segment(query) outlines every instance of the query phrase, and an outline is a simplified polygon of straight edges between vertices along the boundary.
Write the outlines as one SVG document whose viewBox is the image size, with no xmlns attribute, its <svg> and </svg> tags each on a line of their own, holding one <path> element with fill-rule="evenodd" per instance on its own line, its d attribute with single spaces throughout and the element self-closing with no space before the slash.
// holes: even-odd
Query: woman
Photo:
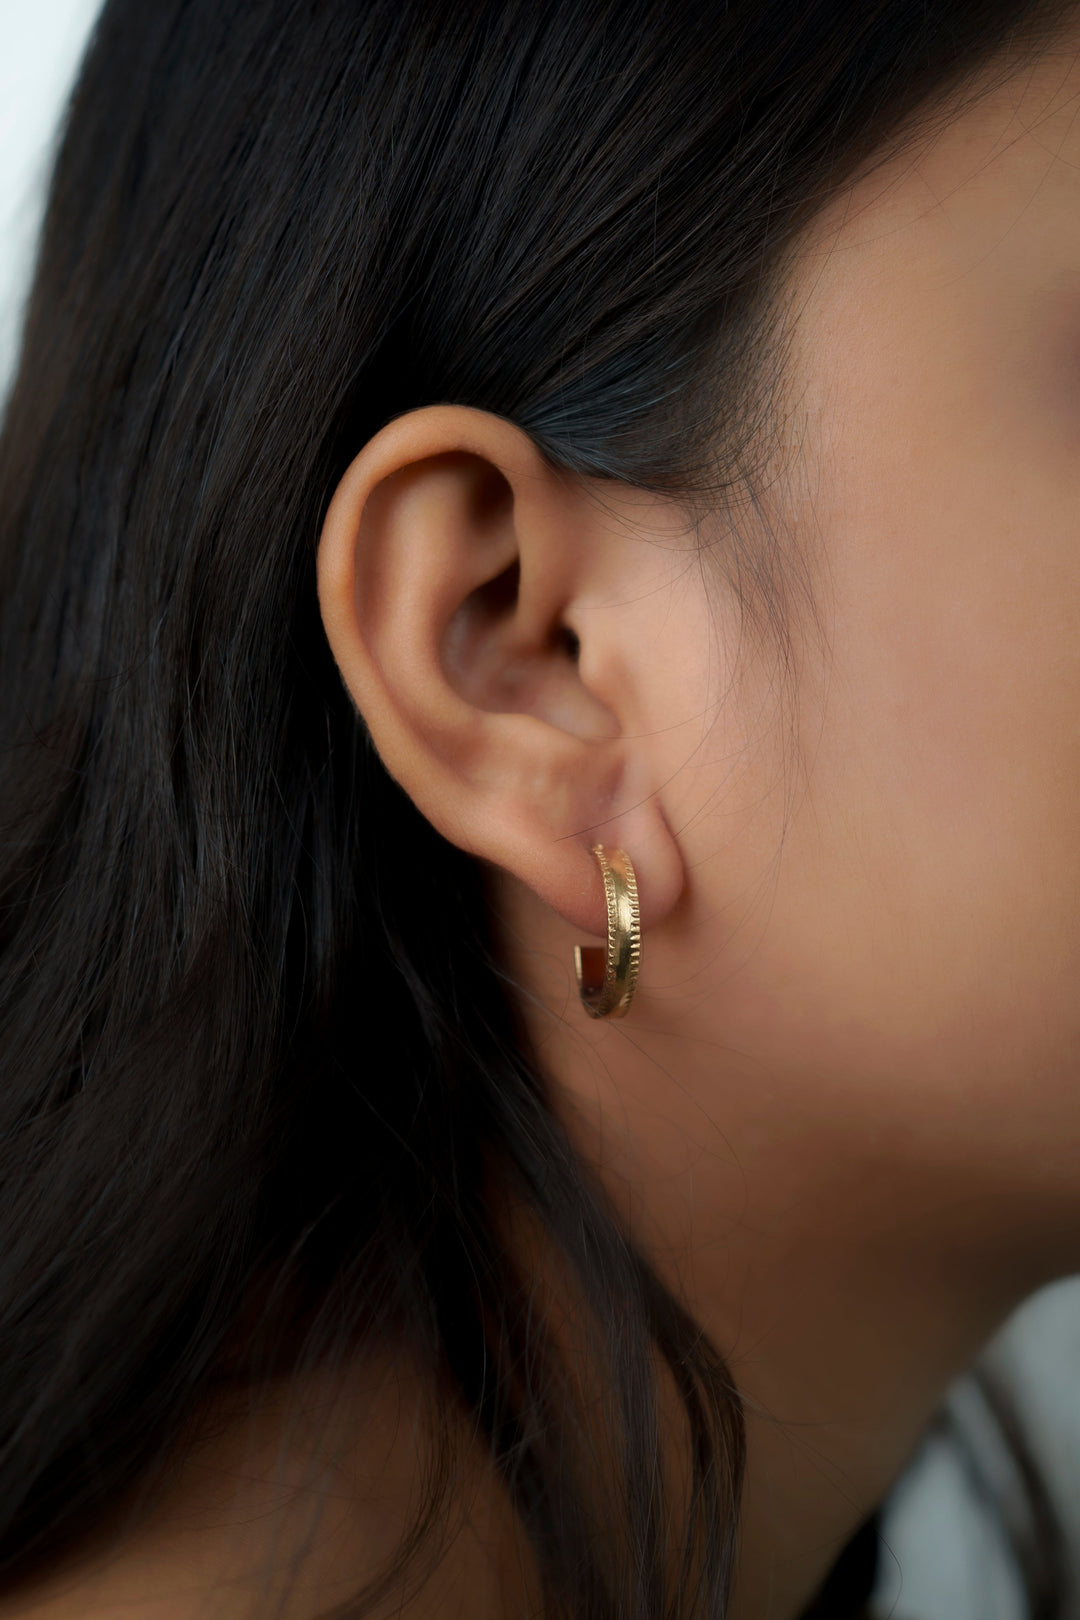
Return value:
<svg viewBox="0 0 1080 1620">
<path fill-rule="evenodd" d="M 67 117 L 0 459 L 3 1172 L 0 1615 L 737 1616 L 855 1615 L 872 1574 L 873 1516 L 956 1376 L 1020 1298 L 1080 1264 L 1077 1067 L 1080 510 L 1080 19 L 1073 8 L 1001 0 L 695 5 L 496 0 L 108 0 Z"/>
</svg>

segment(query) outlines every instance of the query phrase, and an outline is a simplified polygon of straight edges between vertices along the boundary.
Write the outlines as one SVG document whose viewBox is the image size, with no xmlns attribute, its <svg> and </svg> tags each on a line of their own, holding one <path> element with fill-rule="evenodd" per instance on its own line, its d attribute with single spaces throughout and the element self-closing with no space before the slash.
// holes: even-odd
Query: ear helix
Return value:
<svg viewBox="0 0 1080 1620">
<path fill-rule="evenodd" d="M 575 969 L 580 997 L 587 1013 L 594 1018 L 622 1017 L 628 1012 L 636 990 L 641 958 L 640 912 L 635 871 L 629 856 L 621 849 L 607 850 L 598 843 L 591 851 L 598 863 L 604 884 L 607 920 L 606 947 L 576 946 L 574 952 Z"/>
</svg>

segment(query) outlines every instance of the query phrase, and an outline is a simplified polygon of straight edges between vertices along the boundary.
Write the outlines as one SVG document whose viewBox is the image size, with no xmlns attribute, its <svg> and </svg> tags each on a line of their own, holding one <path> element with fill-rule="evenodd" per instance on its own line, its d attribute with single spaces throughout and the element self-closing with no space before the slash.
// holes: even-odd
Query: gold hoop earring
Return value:
<svg viewBox="0 0 1080 1620">
<path fill-rule="evenodd" d="M 587 1013 L 594 1018 L 623 1017 L 628 1011 L 635 993 L 640 966 L 641 948 L 640 912 L 635 871 L 629 856 L 621 849 L 606 850 L 598 843 L 591 850 L 599 865 L 604 884 L 607 918 L 606 947 L 576 946 L 574 952 L 575 969 L 580 997 Z"/>
</svg>

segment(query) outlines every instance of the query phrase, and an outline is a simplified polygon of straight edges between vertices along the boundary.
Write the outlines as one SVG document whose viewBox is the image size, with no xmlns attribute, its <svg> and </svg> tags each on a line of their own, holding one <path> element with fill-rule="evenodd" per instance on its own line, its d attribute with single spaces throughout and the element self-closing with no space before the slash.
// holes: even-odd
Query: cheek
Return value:
<svg viewBox="0 0 1080 1620">
<path fill-rule="evenodd" d="M 697 948 L 712 989 L 700 1012 L 718 1043 L 747 1052 L 819 1109 L 907 1136 L 921 1160 L 937 1155 L 953 1167 L 983 1153 L 1012 1166 L 1018 1153 L 1043 1176 L 1051 1159 L 1071 1184 L 1080 1048 L 1080 478 L 1067 462 L 1011 455 L 1008 432 L 954 432 L 953 422 L 971 424 L 976 401 L 958 401 L 942 384 L 940 414 L 913 405 L 902 450 L 895 431 L 872 436 L 849 424 L 850 470 L 814 508 L 828 563 L 818 596 L 826 627 L 825 645 L 809 639 L 798 657 L 798 746 L 785 750 L 779 714 L 786 695 L 775 693 L 777 745 L 731 800 L 714 797 L 689 834 L 699 896 Z M 896 391 L 891 416 L 868 405 L 862 420 L 896 425 Z M 766 757 L 755 743 L 745 759 Z"/>
<path fill-rule="evenodd" d="M 808 779 L 790 815 L 759 965 L 773 976 L 764 1023 L 830 1073 L 841 1088 L 877 1075 L 891 1108 L 962 1123 L 985 1143 L 987 1104 L 998 1100 L 997 1125 L 1009 1132 L 1038 1119 L 1061 1126 L 1080 1063 L 1080 548 L 1071 490 L 976 438 L 960 442 L 941 419 L 913 449 L 917 481 L 870 443 L 830 517 L 831 624 L 827 667 L 817 680 L 809 650 L 800 701 L 800 728 Z"/>
</svg>

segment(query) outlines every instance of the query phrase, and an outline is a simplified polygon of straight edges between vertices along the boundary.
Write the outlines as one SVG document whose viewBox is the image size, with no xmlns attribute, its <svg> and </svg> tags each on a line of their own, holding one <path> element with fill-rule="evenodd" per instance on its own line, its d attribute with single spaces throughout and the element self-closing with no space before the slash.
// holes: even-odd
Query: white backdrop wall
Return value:
<svg viewBox="0 0 1080 1620">
<path fill-rule="evenodd" d="M 68 89 L 101 0 L 0 0 L 0 388 L 6 380 L 14 355 L 17 332 L 37 230 L 56 125 Z"/>
</svg>

